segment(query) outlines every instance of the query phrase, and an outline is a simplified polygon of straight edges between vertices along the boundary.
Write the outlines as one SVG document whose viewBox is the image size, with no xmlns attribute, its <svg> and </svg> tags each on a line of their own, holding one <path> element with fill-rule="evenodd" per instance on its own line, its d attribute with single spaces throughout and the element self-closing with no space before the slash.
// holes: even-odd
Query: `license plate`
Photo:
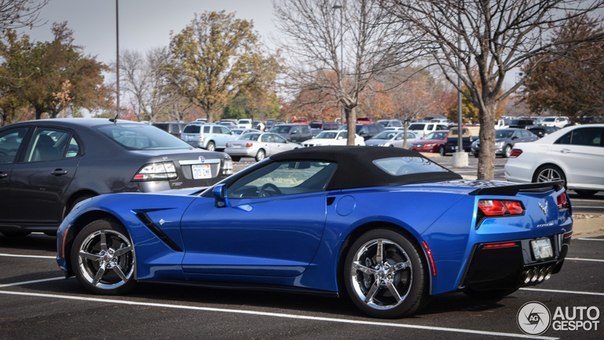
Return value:
<svg viewBox="0 0 604 340">
<path fill-rule="evenodd" d="M 195 165 L 192 165 L 192 173 L 193 179 L 207 179 L 212 178 L 211 169 L 210 165 L 209 164 L 205 164 L 197 165 L 193 164 Z"/>
<path fill-rule="evenodd" d="M 531 240 L 531 246 L 536 260 L 541 260 L 551 258 L 554 256 L 552 246 L 549 238 L 545 238 L 541 239 Z"/>
</svg>

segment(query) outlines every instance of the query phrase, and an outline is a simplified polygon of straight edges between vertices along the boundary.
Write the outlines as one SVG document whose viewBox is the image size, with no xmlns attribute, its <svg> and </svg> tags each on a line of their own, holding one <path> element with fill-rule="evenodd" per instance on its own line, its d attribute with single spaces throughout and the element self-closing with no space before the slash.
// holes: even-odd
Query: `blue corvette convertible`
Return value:
<svg viewBox="0 0 604 340">
<path fill-rule="evenodd" d="M 415 152 L 397 148 L 361 147 L 315 147 L 280 153 L 244 170 L 201 192 L 152 194 L 126 193 L 101 195 L 82 202 L 66 217 L 58 231 L 58 264 L 67 276 L 75 275 L 82 285 L 93 292 L 103 294 L 123 294 L 142 281 L 198 283 L 202 285 L 257 286 L 348 296 L 362 312 L 377 317 L 391 318 L 414 314 L 428 296 L 460 290 L 474 296 L 495 298 L 510 294 L 522 286 L 538 284 L 560 270 L 567 252 L 572 230 L 571 206 L 562 182 L 517 185 L 493 181 L 468 181 Z"/>
</svg>

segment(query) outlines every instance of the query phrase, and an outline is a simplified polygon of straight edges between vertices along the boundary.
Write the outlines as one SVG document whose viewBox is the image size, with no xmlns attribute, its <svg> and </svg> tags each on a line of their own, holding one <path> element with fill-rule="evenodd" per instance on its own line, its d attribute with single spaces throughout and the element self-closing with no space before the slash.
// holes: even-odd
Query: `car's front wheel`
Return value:
<svg viewBox="0 0 604 340">
<path fill-rule="evenodd" d="M 505 158 L 509 158 L 511 155 L 512 149 L 511 145 L 506 145 L 503 152 L 503 157 Z"/>
<path fill-rule="evenodd" d="M 370 316 L 384 318 L 396 318 L 414 314 L 421 305 L 426 292 L 426 280 L 424 266 L 418 251 L 410 241 L 402 235 L 394 231 L 386 229 L 376 229 L 365 233 L 352 244 L 346 256 L 343 273 L 345 287 L 352 302 L 362 311 Z"/>
<path fill-rule="evenodd" d="M 135 284 L 134 274 L 135 268 L 135 260 L 134 247 L 123 227 L 114 221 L 107 219 L 98 219 L 85 226 L 75 239 L 71 252 L 71 266 L 76 277 L 85 288 L 95 293 L 102 294 L 122 294 L 132 289 Z"/>
<path fill-rule="evenodd" d="M 206 149 L 208 151 L 215 151 L 216 147 L 214 142 L 210 141 L 211 142 L 208 142 Z"/>
</svg>

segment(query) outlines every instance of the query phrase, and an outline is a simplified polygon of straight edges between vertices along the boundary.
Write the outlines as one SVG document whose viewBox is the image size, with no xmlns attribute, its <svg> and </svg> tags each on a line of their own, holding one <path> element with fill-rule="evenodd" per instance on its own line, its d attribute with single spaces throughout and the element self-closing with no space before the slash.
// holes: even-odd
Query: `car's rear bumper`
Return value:
<svg viewBox="0 0 604 340">
<path fill-rule="evenodd" d="M 492 243 L 481 243 L 475 245 L 468 266 L 461 284 L 460 289 L 479 291 L 506 290 L 513 289 L 520 287 L 538 284 L 548 279 L 551 275 L 559 272 L 567 254 L 572 232 L 568 232 L 549 236 L 553 252 L 553 257 L 543 260 L 537 260 L 531 246 L 532 239 L 526 239 L 513 241 Z"/>
</svg>

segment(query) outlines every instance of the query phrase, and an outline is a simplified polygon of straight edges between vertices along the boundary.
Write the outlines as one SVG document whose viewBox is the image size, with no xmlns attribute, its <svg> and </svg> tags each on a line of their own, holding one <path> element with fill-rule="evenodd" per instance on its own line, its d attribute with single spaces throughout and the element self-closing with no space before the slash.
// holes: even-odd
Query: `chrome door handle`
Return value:
<svg viewBox="0 0 604 340">
<path fill-rule="evenodd" d="M 68 171 L 61 169 L 55 169 L 51 174 L 55 176 L 60 176 L 65 175 L 69 172 Z"/>
<path fill-rule="evenodd" d="M 564 153 L 569 153 L 572 151 L 569 149 L 561 149 L 561 151 L 559 152 Z"/>
</svg>

